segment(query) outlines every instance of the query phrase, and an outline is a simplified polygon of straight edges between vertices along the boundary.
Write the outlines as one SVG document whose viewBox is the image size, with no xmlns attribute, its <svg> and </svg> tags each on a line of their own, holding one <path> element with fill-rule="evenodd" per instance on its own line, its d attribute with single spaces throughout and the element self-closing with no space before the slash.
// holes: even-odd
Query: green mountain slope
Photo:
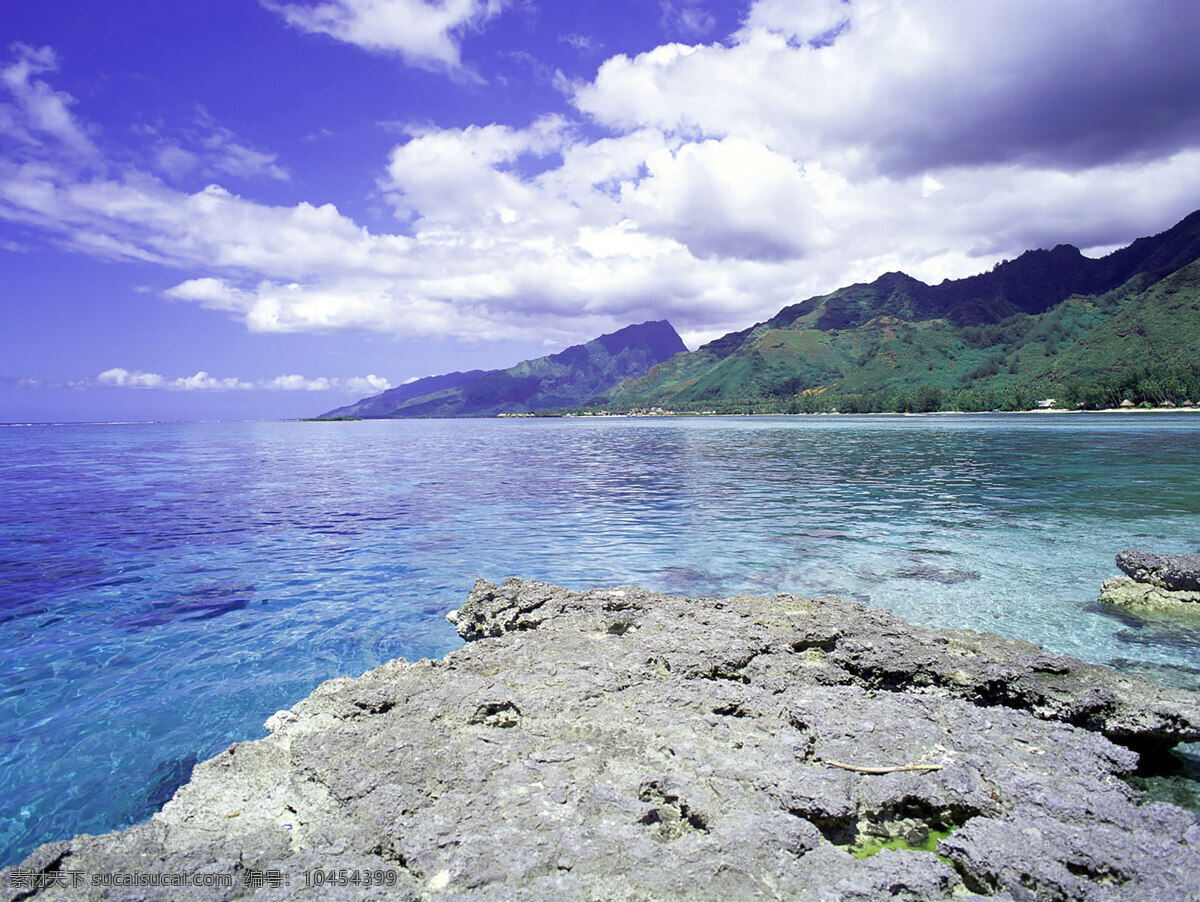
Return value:
<svg viewBox="0 0 1200 902">
<path fill-rule="evenodd" d="M 1061 379 L 1073 376 L 1093 379 L 1118 373 L 1134 359 L 1150 364 L 1177 367 L 1193 362 L 1200 353 L 1200 261 L 1194 261 L 1122 302 L 1112 314 L 1080 336 L 1045 368 L 1044 375 Z"/>
<path fill-rule="evenodd" d="M 343 417 L 384 418 L 491 416 L 576 406 L 594 399 L 646 373 L 651 367 L 687 350 L 672 326 L 666 320 L 633 325 L 546 357 L 524 361 L 508 369 L 450 374 L 424 379 L 322 414 L 322 418 Z"/>
<path fill-rule="evenodd" d="M 1032 406 L 1038 398 L 1055 397 L 1061 404 L 1099 406 L 1134 396 L 1133 401 L 1200 400 L 1200 215 L 1197 211 L 1163 234 L 1145 238 L 1100 259 L 1087 258 L 1071 245 L 1028 252 L 983 274 L 930 286 L 902 273 L 889 273 L 868 284 L 857 284 L 786 307 L 768 321 L 725 336 L 658 366 L 612 395 L 610 408 L 657 406 L 679 410 L 901 410 L 1018 408 Z"/>
</svg>

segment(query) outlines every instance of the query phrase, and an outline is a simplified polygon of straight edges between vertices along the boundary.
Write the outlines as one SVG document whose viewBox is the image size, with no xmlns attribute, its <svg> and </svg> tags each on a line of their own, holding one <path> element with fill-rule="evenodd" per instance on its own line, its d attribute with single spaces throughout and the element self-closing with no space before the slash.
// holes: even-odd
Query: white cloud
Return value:
<svg viewBox="0 0 1200 902">
<path fill-rule="evenodd" d="M 178 378 L 167 383 L 166 387 L 174 390 L 187 391 L 227 391 L 248 390 L 254 387 L 252 383 L 246 382 L 233 377 L 223 378 L 216 378 L 203 371 L 199 371 L 192 376 Z"/>
<path fill-rule="evenodd" d="M 342 381 L 342 389 L 349 393 L 369 393 L 373 394 L 386 391 L 393 387 L 387 379 L 370 374 L 364 377 L 353 377 Z"/>
<path fill-rule="evenodd" d="M 92 140 L 100 130 L 77 121 L 71 112 L 76 99 L 55 89 L 41 76 L 59 70 L 58 57 L 50 47 L 35 49 L 22 44 L 14 44 L 15 61 L 0 70 L 0 140 L 7 144 L 5 157 L 10 165 L 22 161 L 34 169 L 58 173 L 79 181 L 86 173 L 94 178 L 118 169 Z M 215 120 L 203 107 L 197 107 L 191 121 L 180 128 L 168 129 L 162 125 L 135 124 L 128 129 L 130 134 L 151 139 L 144 151 L 147 167 L 176 180 L 191 177 L 290 180 L 290 175 L 274 153 L 252 145 Z M 12 102 L 2 102 L 5 90 Z M 126 167 L 133 176 L 139 173 Z"/>
<path fill-rule="evenodd" d="M 71 115 L 69 107 L 75 100 L 67 94 L 53 90 L 48 83 L 33 76 L 58 70 L 59 65 L 56 53 L 49 47 L 35 48 L 18 43 L 11 46 L 18 59 L 0 71 L 0 81 L 9 89 L 15 105 L 0 105 L 0 131 L 28 145 L 42 146 L 48 138 L 53 142 L 54 149 L 64 149 L 78 156 L 91 157 L 96 151 L 92 141 Z"/>
<path fill-rule="evenodd" d="M 192 173 L 200 168 L 201 164 L 199 155 L 182 147 L 176 143 L 164 142 L 157 147 L 155 154 L 155 168 L 177 179 Z"/>
<path fill-rule="evenodd" d="M 579 51 L 586 54 L 596 54 L 602 51 L 604 46 L 602 42 L 591 36 L 572 32 L 560 36 L 559 41 L 565 43 Z"/>
<path fill-rule="evenodd" d="M 743 37 L 758 31 L 778 32 L 800 44 L 822 44 L 834 39 L 843 28 L 849 25 L 852 13 L 861 13 L 869 5 L 861 0 L 853 8 L 849 0 L 808 0 L 800 4 L 792 0 L 759 0 L 747 10 L 742 31 Z"/>
<path fill-rule="evenodd" d="M 224 391 L 247 390 L 256 387 L 251 383 L 234 378 L 217 379 L 202 370 L 192 376 L 168 379 L 159 374 L 139 371 L 131 371 L 117 366 L 103 372 L 96 378 L 99 385 L 123 388 L 150 389 L 162 389 L 180 391 Z"/>
<path fill-rule="evenodd" d="M 705 9 L 699 0 L 660 0 L 661 24 L 669 32 L 688 37 L 701 37 L 712 31 L 716 23 L 714 16 Z"/>
<path fill-rule="evenodd" d="M 136 371 L 132 372 L 123 368 L 118 367 L 103 371 L 96 379 L 102 385 L 126 388 L 158 388 L 163 387 L 168 383 L 161 375 Z"/>
<path fill-rule="evenodd" d="M 383 186 L 402 215 L 413 215 L 448 226 L 475 223 L 511 224 L 516 218 L 537 213 L 531 206 L 539 201 L 530 185 L 511 166 L 525 155 L 541 157 L 560 150 L 566 141 L 565 124 L 559 117 L 548 117 L 523 130 L 497 125 L 456 130 L 426 129 L 414 130 L 409 141 L 392 150 Z"/>
<path fill-rule="evenodd" d="M 308 379 L 300 375 L 293 374 L 276 377 L 265 384 L 273 390 L 288 391 L 328 391 L 331 386 L 330 380 L 323 377 Z"/>
<path fill-rule="evenodd" d="M 252 146 L 225 126 L 220 125 L 206 109 L 198 107 L 192 123 L 172 135 L 153 127 L 140 130 L 156 138 L 153 154 L 154 165 L 157 170 L 176 180 L 198 175 L 206 177 L 232 176 L 244 179 L 266 178 L 283 181 L 290 180 L 290 174 L 278 161 L 278 154 Z"/>
<path fill-rule="evenodd" d="M 929 282 L 978 272 L 1027 248 L 1070 241 L 1084 247 L 1108 246 L 1165 228 L 1200 204 L 1200 127 L 1200 103 L 1166 75 L 1200 74 L 1200 55 L 1172 51 L 1183 40 L 1131 2 L 1106 1 L 1103 16 L 1075 0 L 1047 7 L 1020 0 L 963 5 L 936 0 L 787 3 L 755 3 L 729 45 L 665 45 L 639 57 L 609 59 L 592 83 L 573 86 L 573 100 L 608 132 L 559 116 L 543 116 L 527 126 L 409 127 L 380 169 L 379 188 L 398 214 L 394 229 L 366 229 L 332 204 L 267 205 L 214 184 L 199 191 L 181 192 L 146 172 L 112 167 L 81 172 L 53 157 L 0 161 L 0 217 L 46 229 L 60 242 L 95 256 L 162 263 L 182 272 L 167 297 L 221 311 L 262 332 L 379 331 L 405 337 L 530 338 L 568 344 L 643 319 L 668 317 L 690 343 L 769 316 L 787 303 L 898 268 Z M 1086 114 L 1118 97 L 1125 104 L 1111 113 L 1120 130 L 1140 120 L 1157 124 L 1116 134 L 1108 119 Z M 1200 13 L 1181 6 L 1172 27 L 1200 41 Z M 18 103 L 9 108 L 17 127 L 50 141 Z M 1113 73 L 1099 72 L 1092 58 L 1102 46 Z M 87 130 L 72 121 L 60 141 Z M 1045 112 L 1041 132 L 1029 105 Z"/>
<path fill-rule="evenodd" d="M 324 34 L 369 50 L 399 52 L 409 64 L 430 68 L 459 69 L 461 37 L 465 31 L 478 27 L 501 12 L 504 3 L 500 0 L 328 0 L 314 4 L 281 3 L 264 0 L 264 5 L 283 16 L 289 24 L 303 31 Z"/>
<path fill-rule="evenodd" d="M 792 3 L 765 0 L 752 6 L 733 44 L 695 47 L 668 45 L 634 57 L 616 56 L 603 63 L 594 82 L 576 86 L 576 104 L 601 122 L 622 129 L 649 126 L 714 137 L 738 134 L 801 160 L 818 159 L 849 174 L 877 172 L 907 174 L 930 167 L 1015 162 L 1079 168 L 1171 152 L 1194 143 L 1200 119 L 1194 93 L 1183 88 L 1200 77 L 1200 56 L 1193 51 L 1200 34 L 1200 5 L 1176 0 L 1151 9 L 1134 0 L 1045 4 L 1036 0 L 929 0 Z"/>
<path fill-rule="evenodd" d="M 697 259 L 724 258 L 767 261 L 801 258 L 820 235 L 820 180 L 806 174 L 796 162 L 757 143 L 738 138 L 687 143 L 675 150 L 663 147 L 646 157 L 647 178 L 622 185 L 622 209 L 648 232 L 666 235 L 680 241 Z"/>
<path fill-rule="evenodd" d="M 350 394 L 368 391 L 375 393 L 384 391 L 392 387 L 387 379 L 372 374 L 362 377 L 337 378 L 325 377 L 308 378 L 297 374 L 283 375 L 268 379 L 249 381 L 234 377 L 217 378 L 202 370 L 191 376 L 169 379 L 159 374 L 128 370 L 118 367 L 103 371 L 96 379 L 97 384 L 108 387 L 143 389 L 158 389 L 174 391 L 226 392 L 235 391 L 292 391 L 325 392 L 334 391 Z"/>
</svg>

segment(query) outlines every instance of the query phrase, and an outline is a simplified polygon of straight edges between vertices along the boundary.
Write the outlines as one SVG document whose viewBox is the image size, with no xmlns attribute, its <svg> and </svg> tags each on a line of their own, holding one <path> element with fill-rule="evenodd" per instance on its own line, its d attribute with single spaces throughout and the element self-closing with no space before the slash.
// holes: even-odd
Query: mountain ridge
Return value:
<svg viewBox="0 0 1200 902">
<path fill-rule="evenodd" d="M 1059 406 L 1097 407 L 1131 403 L 1190 403 L 1200 398 L 1200 209 L 1165 230 L 1098 257 L 1088 257 L 1072 244 L 1028 250 L 981 273 L 931 285 L 897 270 L 784 306 L 770 318 L 714 339 L 689 352 L 666 320 L 633 325 L 559 352 L 499 370 L 452 373 L 422 379 L 321 415 L 377 418 L 487 416 L 564 409 L 616 412 L 652 406 L 674 411 L 757 412 L 1028 409 L 1044 398 L 1055 398 Z"/>
<path fill-rule="evenodd" d="M 1200 257 L 1200 214 L 1198 210 L 1163 232 L 1143 238 L 1099 258 L 1088 258 L 1070 244 L 1028 251 L 983 273 L 930 285 L 901 272 L 886 272 L 871 283 L 857 283 L 786 306 L 769 319 L 727 334 L 660 365 L 612 395 L 610 408 L 660 406 L 669 409 L 756 409 L 789 412 L 817 409 L 880 409 L 1021 407 L 1033 405 L 1032 395 L 1056 392 L 1074 405 L 1095 406 L 1121 400 L 1116 394 L 1153 395 L 1162 400 L 1200 400 L 1200 371 L 1190 367 L 1190 352 L 1200 341 L 1200 273 L 1189 269 Z M 1180 384 L 1137 387 L 1137 372 L 1152 382 Z M 1148 329 L 1156 337 L 1150 342 L 1133 341 L 1128 335 L 1144 335 Z M 1170 294 L 1153 289 L 1173 279 Z M 1138 349 L 1133 355 L 1120 353 L 1124 345 Z M 925 390 L 919 405 L 912 394 Z"/>
</svg>

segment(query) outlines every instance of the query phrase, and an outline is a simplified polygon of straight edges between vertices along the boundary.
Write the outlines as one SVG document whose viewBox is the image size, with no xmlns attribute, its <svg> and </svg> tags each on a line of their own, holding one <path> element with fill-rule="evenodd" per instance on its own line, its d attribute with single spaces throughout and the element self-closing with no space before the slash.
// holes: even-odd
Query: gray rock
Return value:
<svg viewBox="0 0 1200 902">
<path fill-rule="evenodd" d="M 1116 564 L 1127 576 L 1104 580 L 1098 602 L 1119 606 L 1138 612 L 1200 613 L 1200 555 L 1160 555 L 1134 550 L 1126 550 L 1116 556 Z"/>
<path fill-rule="evenodd" d="M 1121 570 L 1137 582 L 1151 584 L 1170 591 L 1200 592 L 1200 554 L 1161 555 L 1135 550 L 1127 550 L 1116 555 L 1116 563 Z"/>
<path fill-rule="evenodd" d="M 44 845 L 1 881 L 12 899 L 343 899 L 620 900 L 665 899 L 932 900 L 984 896 L 1005 899 L 1200 899 L 1200 829 L 1193 814 L 1163 803 L 1146 804 L 1123 779 L 1144 755 L 1200 737 L 1200 697 L 986 634 L 912 628 L 894 616 L 839 599 L 792 596 L 691 599 L 628 588 L 581 592 L 511 579 L 501 587 L 479 581 L 453 621 L 469 644 L 440 661 L 390 662 L 355 679 L 331 679 L 290 710 L 271 716 L 267 738 L 238 744 L 199 766 L 162 811 L 130 830 Z M 133 873 L 229 875 L 230 887 L 60 887 L 54 876 Z M 868 840 L 924 841 L 938 830 L 937 854 L 903 847 L 860 859 L 850 854 Z M 49 885 L 28 890 L 14 879 Z"/>
</svg>

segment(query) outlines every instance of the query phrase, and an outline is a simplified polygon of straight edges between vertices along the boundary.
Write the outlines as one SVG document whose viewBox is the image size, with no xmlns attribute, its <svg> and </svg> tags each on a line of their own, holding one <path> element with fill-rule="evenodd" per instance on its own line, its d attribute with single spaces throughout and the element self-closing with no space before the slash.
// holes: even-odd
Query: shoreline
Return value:
<svg viewBox="0 0 1200 902">
<path fill-rule="evenodd" d="M 972 893 L 1170 900 L 1200 897 L 1200 874 L 1192 867 L 1200 842 L 1196 815 L 1165 803 L 1146 803 L 1122 780 L 1178 742 L 1200 740 L 1200 694 L 1163 686 L 990 634 L 914 627 L 892 614 L 833 597 L 684 598 L 627 587 L 580 592 L 518 579 L 496 586 L 479 579 L 464 606 L 448 615 L 467 644 L 438 660 L 392 661 L 355 678 L 335 678 L 267 721 L 268 737 L 238 744 L 200 765 L 157 815 L 127 830 L 42 845 L 4 877 L 40 883 L 8 898 L 108 899 L 111 885 L 59 883 L 69 875 L 142 875 L 138 899 L 328 898 L 333 885 L 337 898 L 720 899 L 752 897 L 817 900 L 852 885 L 871 898 L 886 898 L 899 882 L 923 900 L 970 898 Z M 161 884 L 149 878 L 207 874 L 208 884 Z"/>
<path fill-rule="evenodd" d="M 305 418 L 271 419 L 193 420 L 60 421 L 46 422 L 18 421 L 0 423 L 0 428 L 27 428 L 50 427 L 177 425 L 331 422 L 378 422 L 391 420 L 434 421 L 469 420 L 588 419 L 646 419 L 676 417 L 737 417 L 760 416 L 783 417 L 852 416 L 964 416 L 1046 414 L 1139 414 L 1200 413 L 1200 406 L 1193 407 L 1109 408 L 1086 410 L 1060 408 L 1013 411 L 932 411 L 919 413 L 885 412 L 848 413 L 842 412 L 784 413 L 778 412 L 749 414 L 689 412 L 664 412 L 660 414 L 544 414 L 496 415 L 469 417 L 418 417 L 341 419 Z"/>
<path fill-rule="evenodd" d="M 988 411 L 928 411 L 919 413 L 894 411 L 860 412 L 852 413 L 838 411 L 802 412 L 791 413 L 779 412 L 749 413 L 708 413 L 699 411 L 650 413 L 616 413 L 547 415 L 543 414 L 521 415 L 497 415 L 493 417 L 461 418 L 468 419 L 641 419 L 692 417 L 864 417 L 987 416 L 1003 415 L 1102 414 L 1137 414 L 1200 413 L 1200 406 L 1189 407 L 1121 408 L 1107 408 L 1088 410 L 1062 408 L 1034 409 L 1015 411 L 994 410 Z"/>
</svg>

